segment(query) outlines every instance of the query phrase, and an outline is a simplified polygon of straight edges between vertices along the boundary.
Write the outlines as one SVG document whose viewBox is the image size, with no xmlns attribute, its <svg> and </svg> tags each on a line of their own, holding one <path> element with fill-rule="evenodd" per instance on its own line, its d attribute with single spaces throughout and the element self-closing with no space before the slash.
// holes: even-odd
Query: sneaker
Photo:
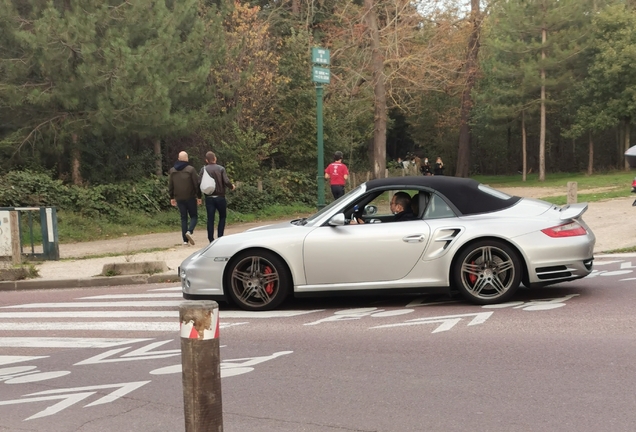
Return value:
<svg viewBox="0 0 636 432">
<path fill-rule="evenodd" d="M 195 242 L 193 238 L 191 233 L 188 230 L 185 235 L 188 240 L 188 243 L 192 245 L 195 245 Z"/>
<path fill-rule="evenodd" d="M 183 242 L 182 244 L 185 248 L 185 246 L 189 246 L 189 242 Z"/>
</svg>

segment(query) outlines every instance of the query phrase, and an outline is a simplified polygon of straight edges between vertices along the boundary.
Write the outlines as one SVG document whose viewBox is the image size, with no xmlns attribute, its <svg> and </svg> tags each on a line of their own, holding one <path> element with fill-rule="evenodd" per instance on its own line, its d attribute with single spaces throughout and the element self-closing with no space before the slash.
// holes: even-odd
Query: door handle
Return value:
<svg viewBox="0 0 636 432">
<path fill-rule="evenodd" d="M 403 237 L 402 241 L 412 243 L 424 242 L 425 238 L 425 236 L 421 234 L 417 234 L 419 235 L 414 235 Z"/>
</svg>

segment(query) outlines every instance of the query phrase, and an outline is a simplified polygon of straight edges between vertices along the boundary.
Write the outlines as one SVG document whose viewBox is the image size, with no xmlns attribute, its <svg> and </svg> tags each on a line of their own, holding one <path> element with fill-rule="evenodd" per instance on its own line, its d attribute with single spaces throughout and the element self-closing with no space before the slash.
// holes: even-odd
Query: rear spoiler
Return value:
<svg viewBox="0 0 636 432">
<path fill-rule="evenodd" d="M 586 211 L 588 207 L 588 203 L 582 203 L 578 204 L 568 204 L 564 206 L 559 210 L 560 214 L 560 219 L 563 220 L 576 219 L 580 217 Z"/>
</svg>

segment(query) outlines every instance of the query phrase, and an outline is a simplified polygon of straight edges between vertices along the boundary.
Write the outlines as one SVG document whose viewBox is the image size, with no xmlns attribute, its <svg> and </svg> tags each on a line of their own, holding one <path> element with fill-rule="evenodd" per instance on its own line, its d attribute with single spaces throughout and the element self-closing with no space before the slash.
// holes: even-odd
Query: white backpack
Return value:
<svg viewBox="0 0 636 432">
<path fill-rule="evenodd" d="M 216 186 L 216 182 L 212 176 L 208 173 L 206 168 L 204 166 L 203 171 L 203 175 L 201 180 L 200 187 L 201 191 L 206 195 L 210 195 L 214 193 Z"/>
</svg>

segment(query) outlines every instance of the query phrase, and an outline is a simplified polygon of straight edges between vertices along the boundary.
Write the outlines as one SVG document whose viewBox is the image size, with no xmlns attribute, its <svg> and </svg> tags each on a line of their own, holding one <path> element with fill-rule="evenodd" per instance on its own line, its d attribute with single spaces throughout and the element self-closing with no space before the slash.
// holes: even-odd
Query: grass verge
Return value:
<svg viewBox="0 0 636 432">
<path fill-rule="evenodd" d="M 57 212 L 58 236 L 60 243 L 70 243 L 109 239 L 145 234 L 180 231 L 180 217 L 177 208 L 172 210 L 153 214 L 129 212 L 115 220 L 103 216 L 87 217 L 80 214 L 61 210 Z M 262 220 L 269 220 L 290 219 L 307 216 L 315 212 L 315 208 L 299 204 L 298 205 L 272 206 L 264 209 L 254 214 L 242 214 L 228 209 L 227 225 L 238 223 L 255 222 Z M 38 246 L 42 241 L 40 222 L 34 219 L 30 228 L 27 224 L 27 219 L 23 217 L 21 230 L 23 244 L 28 245 L 32 242 Z M 207 216 L 205 208 L 201 206 L 198 210 L 198 227 L 207 225 Z"/>
</svg>

